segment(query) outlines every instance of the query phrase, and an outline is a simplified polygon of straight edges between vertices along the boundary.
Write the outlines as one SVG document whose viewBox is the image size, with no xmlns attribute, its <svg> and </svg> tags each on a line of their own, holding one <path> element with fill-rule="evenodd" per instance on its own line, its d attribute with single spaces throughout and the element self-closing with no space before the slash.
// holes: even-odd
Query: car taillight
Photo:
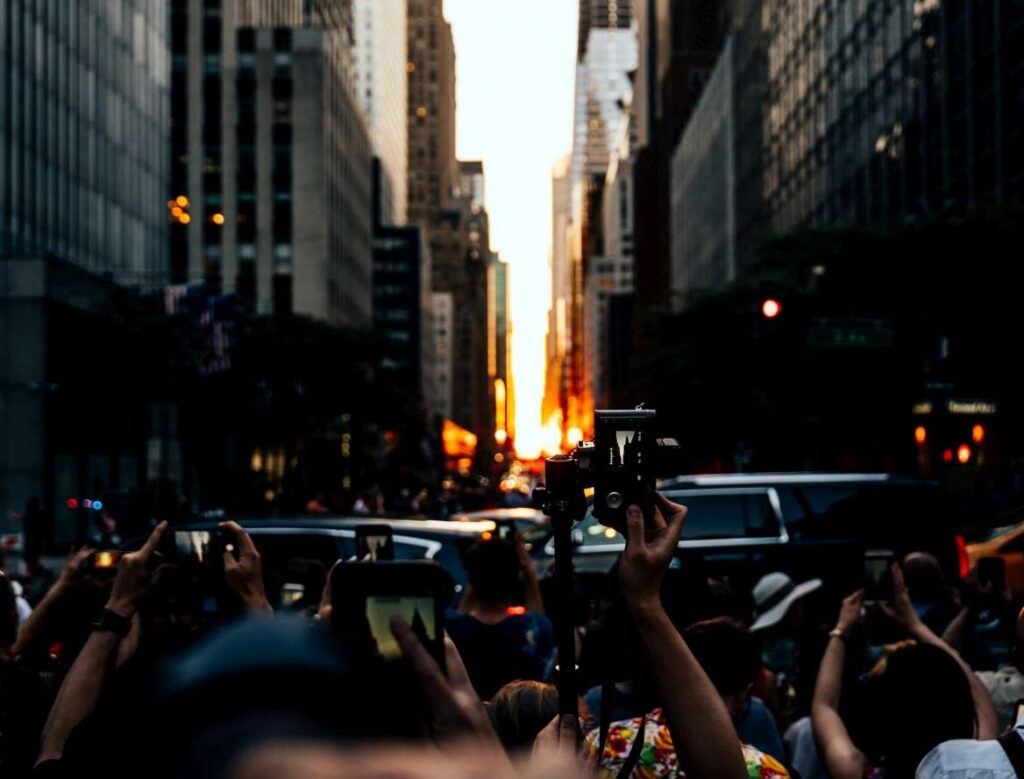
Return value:
<svg viewBox="0 0 1024 779">
<path fill-rule="evenodd" d="M 965 579 L 968 575 L 970 571 L 970 562 L 968 554 L 966 541 L 963 535 L 958 534 L 954 537 L 957 549 L 958 567 L 958 574 L 961 579 Z"/>
</svg>

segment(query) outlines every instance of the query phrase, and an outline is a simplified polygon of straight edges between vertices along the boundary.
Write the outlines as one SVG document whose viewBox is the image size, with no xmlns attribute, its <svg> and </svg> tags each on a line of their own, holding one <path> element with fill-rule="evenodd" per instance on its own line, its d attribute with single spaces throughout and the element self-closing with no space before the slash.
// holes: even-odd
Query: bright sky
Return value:
<svg viewBox="0 0 1024 779">
<path fill-rule="evenodd" d="M 445 15 L 453 27 L 457 67 L 457 154 L 460 159 L 483 159 L 486 182 L 486 203 L 490 218 L 492 248 L 510 263 L 512 283 L 513 363 L 517 409 L 517 434 L 521 441 L 540 435 L 540 410 L 544 384 L 546 315 L 550 300 L 551 170 L 555 162 L 570 150 L 571 138 L 578 0 L 444 0 Z"/>
</svg>

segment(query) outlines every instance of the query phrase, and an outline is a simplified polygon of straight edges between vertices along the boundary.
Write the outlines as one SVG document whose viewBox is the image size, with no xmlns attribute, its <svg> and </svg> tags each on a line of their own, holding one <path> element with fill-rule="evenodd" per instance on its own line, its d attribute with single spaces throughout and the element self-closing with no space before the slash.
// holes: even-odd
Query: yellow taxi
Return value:
<svg viewBox="0 0 1024 779">
<path fill-rule="evenodd" d="M 1012 593 L 1024 592 L 1024 509 L 1019 508 L 999 515 L 989 524 L 968 533 L 967 552 L 969 561 L 972 568 L 976 567 L 979 560 L 985 557 L 1001 557 L 1005 564 L 1007 586 Z"/>
</svg>

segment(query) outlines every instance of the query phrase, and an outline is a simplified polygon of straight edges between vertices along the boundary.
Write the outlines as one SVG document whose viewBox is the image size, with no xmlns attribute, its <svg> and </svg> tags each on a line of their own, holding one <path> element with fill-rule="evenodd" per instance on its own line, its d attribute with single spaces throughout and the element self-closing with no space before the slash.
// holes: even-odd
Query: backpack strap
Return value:
<svg viewBox="0 0 1024 779">
<path fill-rule="evenodd" d="M 1024 779 L 1024 740 L 1022 740 L 1021 735 L 1015 728 L 998 739 L 1000 745 L 1004 751 L 1012 766 L 1018 779 Z"/>
</svg>

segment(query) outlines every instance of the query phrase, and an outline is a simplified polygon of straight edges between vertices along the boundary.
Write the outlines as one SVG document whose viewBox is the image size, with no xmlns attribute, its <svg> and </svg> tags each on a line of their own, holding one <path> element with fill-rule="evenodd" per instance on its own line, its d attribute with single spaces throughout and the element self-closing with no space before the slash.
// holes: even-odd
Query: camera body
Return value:
<svg viewBox="0 0 1024 779">
<path fill-rule="evenodd" d="M 593 514 L 602 524 L 620 531 L 624 529 L 626 512 L 630 505 L 639 505 L 647 521 L 653 516 L 656 482 L 659 471 L 666 467 L 678 446 L 674 441 L 656 438 L 655 426 L 657 418 L 656 410 L 638 408 L 630 410 L 596 410 L 594 416 L 594 441 L 581 442 L 571 453 L 550 458 L 546 461 L 546 487 L 537 493 L 538 504 L 547 513 L 559 509 L 581 520 L 586 512 L 585 489 L 591 486 L 594 490 Z"/>
</svg>

